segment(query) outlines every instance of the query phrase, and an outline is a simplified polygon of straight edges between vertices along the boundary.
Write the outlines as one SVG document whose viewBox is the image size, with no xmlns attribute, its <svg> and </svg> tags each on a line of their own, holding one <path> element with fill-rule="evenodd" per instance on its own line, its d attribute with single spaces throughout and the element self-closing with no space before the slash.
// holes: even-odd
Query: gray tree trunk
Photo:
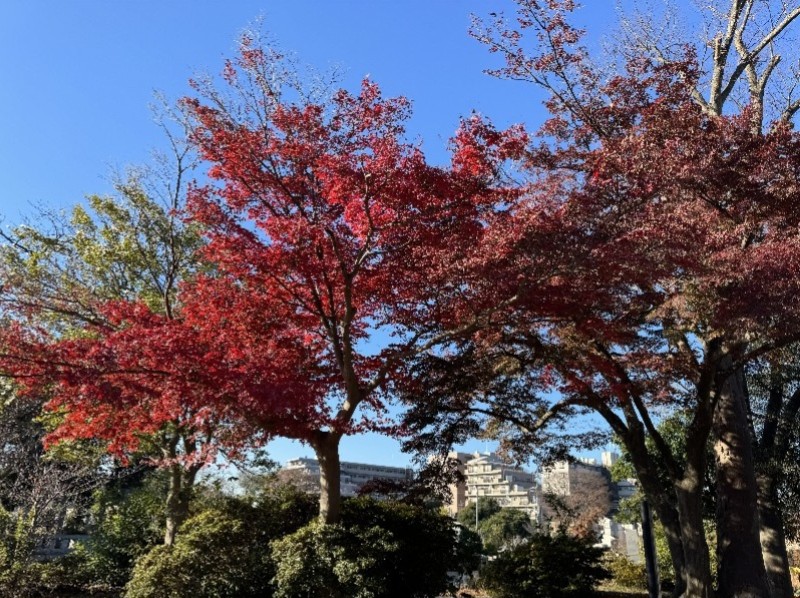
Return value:
<svg viewBox="0 0 800 598">
<path fill-rule="evenodd" d="M 761 546 L 758 510 L 758 490 L 752 450 L 752 440 L 743 377 L 739 370 L 728 376 L 719 387 L 719 395 L 713 423 L 715 457 L 717 469 L 717 512 L 718 598 L 769 598 L 770 594 Z"/>
<path fill-rule="evenodd" d="M 790 598 L 794 595 L 791 580 L 790 566 L 787 552 L 782 513 L 777 502 L 777 492 L 775 488 L 771 488 L 769 483 L 760 481 L 759 504 L 760 526 L 760 538 L 765 568 L 772 598 Z M 765 487 L 761 491 L 762 483 Z"/>
<path fill-rule="evenodd" d="M 325 524 L 331 524 L 338 523 L 341 518 L 341 494 L 340 479 L 341 471 L 339 451 L 340 436 L 329 432 L 318 432 L 312 443 L 320 466 L 320 489 L 319 520 Z"/>
<path fill-rule="evenodd" d="M 166 522 L 164 540 L 165 545 L 170 546 L 174 544 L 179 529 L 188 517 L 192 493 L 197 472 L 199 467 L 191 466 L 187 468 L 177 463 L 170 466 L 169 486 L 165 508 Z"/>
</svg>

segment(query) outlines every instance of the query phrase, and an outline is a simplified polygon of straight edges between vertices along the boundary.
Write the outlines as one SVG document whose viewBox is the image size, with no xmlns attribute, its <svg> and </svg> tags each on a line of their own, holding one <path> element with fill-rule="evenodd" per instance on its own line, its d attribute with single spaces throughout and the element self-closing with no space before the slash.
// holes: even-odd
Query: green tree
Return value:
<svg viewBox="0 0 800 598">
<path fill-rule="evenodd" d="M 478 497 L 477 502 L 477 518 L 478 532 L 480 528 L 480 523 L 501 510 L 499 503 L 493 498 Z M 461 524 L 470 529 L 476 530 L 476 506 L 474 502 L 468 502 L 462 510 L 457 513 L 457 519 Z"/>
<path fill-rule="evenodd" d="M 193 165 L 186 148 L 175 136 L 171 136 L 174 160 L 163 170 L 133 170 L 117 182 L 115 196 L 93 196 L 67 214 L 43 212 L 36 226 L 22 225 L 2 234 L 5 242 L 0 247 L 0 276 L 4 282 L 0 294 L 5 322 L 18 322 L 23 328 L 45 332 L 50 339 L 68 339 L 80 336 L 88 325 L 111 330 L 125 324 L 110 322 L 101 307 L 110 301 L 134 301 L 144 303 L 151 311 L 171 320 L 178 309 L 177 293 L 180 283 L 191 278 L 202 267 L 197 254 L 202 242 L 197 225 L 185 224 L 180 213 L 184 203 L 185 179 Z M 50 429 L 58 429 L 53 439 L 87 439 L 105 445 L 116 457 L 146 456 L 167 466 L 170 474 L 166 500 L 165 543 L 173 542 L 178 525 L 186 518 L 195 480 L 215 439 L 215 422 L 198 420 L 196 410 L 184 405 L 161 417 L 154 433 L 149 423 L 147 433 L 128 433 L 122 441 L 115 432 L 131 429 L 133 419 L 129 404 L 125 409 L 92 411 L 91 401 L 80 408 L 62 402 L 51 407 Z M 18 375 L 18 366 L 31 356 L 7 345 L 4 357 L 6 374 Z M 23 374 L 25 380 L 45 390 L 51 381 L 46 371 Z"/>
<path fill-rule="evenodd" d="M 513 509 L 501 509 L 479 523 L 478 531 L 483 541 L 485 549 L 489 552 L 496 553 L 506 548 L 513 547 L 523 541 L 530 536 L 533 530 L 529 516 L 524 512 Z"/>
<path fill-rule="evenodd" d="M 576 538 L 561 532 L 554 535 L 535 534 L 528 541 L 501 553 L 481 570 L 481 586 L 496 598 L 587 598 L 595 595 L 595 587 L 601 581 L 611 576 L 601 563 L 605 549 L 595 546 L 595 538 Z"/>
<path fill-rule="evenodd" d="M 449 573 L 468 574 L 477 568 L 480 546 L 474 533 L 457 527 L 449 517 L 428 508 L 391 501 L 380 501 L 363 497 L 344 502 L 342 524 L 322 526 L 317 522 L 271 544 L 277 571 L 275 578 L 276 598 L 329 597 L 424 598 L 443 594 L 450 586 Z"/>
<path fill-rule="evenodd" d="M 271 580 L 276 572 L 268 547 L 269 542 L 290 534 L 310 522 L 316 514 L 317 504 L 313 496 L 300 492 L 288 485 L 271 484 L 251 488 L 251 492 L 243 496 L 229 496 L 212 489 L 200 487 L 202 509 L 187 520 L 173 545 L 156 546 L 138 559 L 126 588 L 126 598 L 181 598 L 185 596 L 200 598 L 267 598 L 272 595 Z"/>
</svg>

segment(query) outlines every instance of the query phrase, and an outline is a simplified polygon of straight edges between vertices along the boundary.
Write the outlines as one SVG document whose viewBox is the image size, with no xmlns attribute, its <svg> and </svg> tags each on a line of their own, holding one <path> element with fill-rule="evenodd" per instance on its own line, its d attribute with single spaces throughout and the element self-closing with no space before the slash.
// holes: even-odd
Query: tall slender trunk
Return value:
<svg viewBox="0 0 800 598">
<path fill-rule="evenodd" d="M 186 466 L 179 463 L 175 463 L 170 466 L 169 485 L 165 508 L 166 522 L 164 540 L 165 545 L 170 546 L 174 544 L 179 528 L 188 517 L 194 482 L 200 466 Z"/>
<path fill-rule="evenodd" d="M 320 468 L 320 489 L 319 520 L 325 524 L 339 523 L 341 516 L 341 501 L 339 444 L 341 436 L 335 433 L 319 431 L 312 442 Z"/>
<path fill-rule="evenodd" d="M 761 475 L 759 479 L 759 497 L 760 539 L 765 567 L 772 598 L 790 598 L 794 595 L 791 580 L 783 521 L 783 515 L 778 505 L 777 484 L 773 476 Z"/>
<path fill-rule="evenodd" d="M 684 477 L 675 487 L 677 498 L 684 558 L 684 581 L 685 588 L 683 596 L 687 598 L 713 598 L 713 586 L 710 565 L 709 550 L 704 531 L 702 501 L 703 476 L 693 468 L 689 466 Z"/>
<path fill-rule="evenodd" d="M 685 571 L 686 565 L 679 516 L 677 510 L 673 507 L 659 509 L 658 507 L 654 506 L 654 510 L 658 519 L 663 526 L 669 550 L 675 577 L 675 586 L 672 593 L 674 598 L 678 598 L 685 595 L 687 586 L 685 577 Z"/>
<path fill-rule="evenodd" d="M 791 598 L 793 594 L 784 527 L 783 513 L 780 508 L 778 497 L 782 469 L 780 464 L 785 457 L 788 442 L 794 428 L 798 409 L 800 405 L 800 395 L 797 390 L 789 397 L 785 396 L 787 388 L 784 374 L 779 367 L 773 365 L 770 374 L 769 389 L 761 435 L 757 439 L 754 434 L 754 454 L 758 485 L 758 496 L 762 553 L 772 598 Z"/>
<path fill-rule="evenodd" d="M 627 447 L 636 471 L 643 492 L 652 506 L 657 518 L 664 528 L 675 577 L 675 587 L 672 594 L 676 598 L 684 595 L 686 589 L 685 576 L 685 559 L 681 526 L 678 512 L 674 504 L 674 498 L 670 496 L 671 488 L 662 484 L 652 466 L 652 462 L 648 455 L 642 450 L 643 442 L 638 445 L 638 450 L 632 442 Z"/>
<path fill-rule="evenodd" d="M 722 381 L 714 417 L 713 429 L 715 441 L 714 448 L 717 471 L 718 598 L 769 598 L 770 594 L 761 548 L 756 479 L 752 447 L 752 440 L 742 371 L 735 371 Z"/>
</svg>

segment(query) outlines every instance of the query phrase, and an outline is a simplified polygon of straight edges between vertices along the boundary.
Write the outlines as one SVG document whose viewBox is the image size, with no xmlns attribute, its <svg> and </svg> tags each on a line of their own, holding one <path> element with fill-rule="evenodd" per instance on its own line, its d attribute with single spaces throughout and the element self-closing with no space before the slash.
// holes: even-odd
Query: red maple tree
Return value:
<svg viewBox="0 0 800 598">
<path fill-rule="evenodd" d="M 800 338 L 797 267 L 800 262 L 796 192 L 800 175 L 800 139 L 785 122 L 797 109 L 793 106 L 762 132 L 763 105 L 756 105 L 764 79 L 753 76 L 754 105 L 734 115 L 722 116 L 717 88 L 709 102 L 699 100 L 700 69 L 690 48 L 669 60 L 635 51 L 621 73 L 600 75 L 579 43 L 583 34 L 568 23 L 575 2 L 520 0 L 516 24 L 509 26 L 502 18 L 475 33 L 507 61 L 495 74 L 535 83 L 550 93 L 546 104 L 552 115 L 527 153 L 528 186 L 524 200 L 516 203 L 499 252 L 487 255 L 489 272 L 517 299 L 506 304 L 502 326 L 481 332 L 454 357 L 428 356 L 417 365 L 418 408 L 411 412 L 421 430 L 458 440 L 489 423 L 502 434 L 511 431 L 514 448 L 523 449 L 549 439 L 546 426 L 554 428 L 559 442 L 572 427 L 568 418 L 591 410 L 603 417 L 629 452 L 643 488 L 665 529 L 678 580 L 676 592 L 708 597 L 713 592 L 700 503 L 708 438 L 716 438 L 718 491 L 721 497 L 718 524 L 721 586 L 727 596 L 755 587 L 764 596 L 768 586 L 759 539 L 757 492 L 741 367 Z M 685 454 L 677 453 L 661 436 L 655 423 L 666 408 L 686 410 L 690 423 L 685 432 Z M 764 554 L 779 562 L 779 548 L 774 541 Z M 779 529 L 765 529 L 767 537 L 778 538 Z M 524 45 L 527 33 L 535 37 L 533 47 Z M 746 55 L 740 74 L 749 69 Z"/>
<path fill-rule="evenodd" d="M 251 365 L 243 378 L 257 381 L 267 367 L 299 382 L 281 397 L 283 404 L 256 394 L 240 403 L 245 414 L 269 433 L 310 443 L 318 456 L 321 473 L 321 518 L 329 523 L 339 519 L 339 441 L 347 433 L 389 428 L 385 407 L 392 375 L 404 360 L 478 325 L 493 302 L 475 291 L 475 281 L 469 280 L 470 262 L 491 238 L 493 222 L 506 217 L 505 207 L 516 195 L 498 184 L 501 165 L 520 151 L 526 139 L 518 128 L 501 133 L 476 116 L 465 121 L 452 142 L 453 158 L 449 169 L 428 165 L 419 147 L 404 140 L 404 123 L 410 115 L 410 103 L 404 98 L 384 99 L 377 85 L 365 79 L 357 95 L 338 90 L 327 104 L 292 96 L 292 91 L 275 83 L 273 55 L 244 38 L 240 56 L 226 65 L 225 79 L 233 95 L 224 100 L 216 90 L 199 84 L 200 98 L 183 101 L 194 122 L 193 137 L 202 157 L 211 164 L 209 175 L 216 183 L 194 189 L 189 204 L 190 216 L 204 225 L 209 242 L 204 256 L 216 269 L 187 290 L 186 322 L 217 336 Z M 449 309 L 439 310 L 446 296 Z"/>
</svg>

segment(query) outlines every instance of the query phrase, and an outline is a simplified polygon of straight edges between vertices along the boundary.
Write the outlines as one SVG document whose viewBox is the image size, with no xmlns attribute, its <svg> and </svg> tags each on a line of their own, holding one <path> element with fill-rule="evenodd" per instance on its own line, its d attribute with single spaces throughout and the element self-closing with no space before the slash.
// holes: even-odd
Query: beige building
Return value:
<svg viewBox="0 0 800 598">
<path fill-rule="evenodd" d="M 464 508 L 468 502 L 475 503 L 476 499 L 494 499 L 501 507 L 517 509 L 526 513 L 534 523 L 538 523 L 540 514 L 537 492 L 537 482 L 535 474 L 523 470 L 507 463 L 492 453 L 470 455 L 462 453 L 451 453 L 449 457 L 458 459 L 462 464 L 465 482 L 451 488 L 453 498 L 448 510 L 452 516 Z"/>
<path fill-rule="evenodd" d="M 570 496 L 575 494 L 578 489 L 584 490 L 588 484 L 589 487 L 611 486 L 610 475 L 607 468 L 598 464 L 592 458 L 574 461 L 557 461 L 542 468 L 542 493 L 563 496 Z"/>
</svg>

